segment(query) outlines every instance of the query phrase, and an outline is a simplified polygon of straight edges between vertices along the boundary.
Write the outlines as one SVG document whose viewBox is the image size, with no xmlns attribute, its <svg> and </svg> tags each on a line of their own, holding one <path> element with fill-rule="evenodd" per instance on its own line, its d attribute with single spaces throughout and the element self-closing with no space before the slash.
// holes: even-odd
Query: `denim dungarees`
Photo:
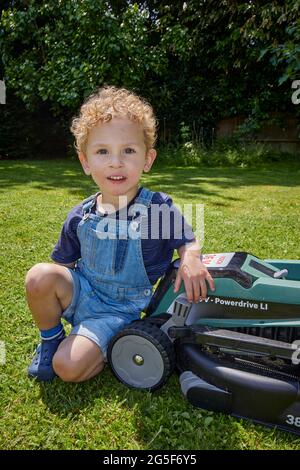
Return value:
<svg viewBox="0 0 300 470">
<path fill-rule="evenodd" d="M 127 324 L 140 318 L 140 314 L 149 303 L 152 295 L 152 285 L 149 280 L 143 261 L 141 242 L 141 213 L 146 214 L 154 193 L 143 187 L 134 201 L 133 207 L 144 210 L 137 211 L 131 220 L 116 220 L 113 214 L 113 223 L 109 223 L 109 216 L 103 216 L 91 213 L 91 209 L 95 202 L 95 195 L 84 201 L 83 208 L 84 215 L 77 228 L 77 233 L 81 247 L 81 257 L 75 269 L 69 269 L 73 280 L 73 295 L 71 303 L 63 313 L 63 318 L 72 324 L 73 328 L 70 334 L 88 337 L 100 347 L 105 359 L 109 341 L 115 334 Z M 127 234 L 133 234 L 133 239 Z"/>
</svg>

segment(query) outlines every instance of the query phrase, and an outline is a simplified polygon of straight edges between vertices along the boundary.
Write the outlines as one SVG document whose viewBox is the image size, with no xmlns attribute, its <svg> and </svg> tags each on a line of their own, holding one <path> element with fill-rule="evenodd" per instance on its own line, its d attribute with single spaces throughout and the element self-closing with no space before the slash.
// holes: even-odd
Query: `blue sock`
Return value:
<svg viewBox="0 0 300 470">
<path fill-rule="evenodd" d="M 63 326 L 61 322 L 58 325 L 52 328 L 45 330 L 40 330 L 40 335 L 43 340 L 50 340 L 54 339 L 60 335 L 63 330 Z"/>
</svg>

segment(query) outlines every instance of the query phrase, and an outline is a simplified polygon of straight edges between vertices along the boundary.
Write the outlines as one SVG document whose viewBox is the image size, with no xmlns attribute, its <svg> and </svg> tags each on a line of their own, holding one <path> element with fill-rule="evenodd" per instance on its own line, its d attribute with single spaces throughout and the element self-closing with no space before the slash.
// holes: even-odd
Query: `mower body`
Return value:
<svg viewBox="0 0 300 470">
<path fill-rule="evenodd" d="M 208 292 L 207 299 L 196 304 L 187 302 L 183 284 L 180 291 L 175 294 L 173 289 L 179 263 L 179 259 L 173 262 L 165 276 L 161 279 L 146 311 L 146 318 L 137 325 L 133 336 L 127 331 L 119 343 L 121 348 L 114 342 L 110 351 L 110 362 L 117 377 L 128 386 L 153 390 L 161 386 L 172 369 L 172 360 L 178 372 L 183 394 L 194 406 L 226 413 L 295 433 L 300 433 L 300 261 L 284 260 L 261 260 L 247 252 L 204 254 L 202 260 L 214 279 L 216 290 Z M 154 329 L 159 329 L 159 335 L 152 341 L 151 336 Z M 133 345 L 127 363 L 124 359 L 126 352 Z M 145 348 L 139 335 L 143 335 L 148 344 Z M 149 363 L 155 363 L 155 373 L 150 371 Z M 122 364 L 119 368 L 115 367 L 117 362 Z M 136 332 L 140 339 L 136 343 Z M 157 356 L 157 348 L 162 350 Z M 145 334 L 140 332 L 146 327 Z M 171 343 L 173 349 L 169 355 Z"/>
<path fill-rule="evenodd" d="M 215 327 L 253 327 L 300 326 L 300 261 L 269 260 L 263 261 L 248 253 L 239 252 L 207 255 L 203 255 L 202 260 L 214 279 L 216 289 L 214 292 L 208 291 L 208 296 L 206 300 L 194 305 L 193 310 L 194 315 L 189 317 L 189 322 Z M 184 285 L 181 286 L 181 291 L 175 295 L 173 291 L 173 282 L 176 277 L 179 260 L 175 260 L 172 264 L 156 290 L 147 311 L 147 315 L 157 316 L 172 309 L 172 304 L 179 295 L 184 292 Z"/>
</svg>

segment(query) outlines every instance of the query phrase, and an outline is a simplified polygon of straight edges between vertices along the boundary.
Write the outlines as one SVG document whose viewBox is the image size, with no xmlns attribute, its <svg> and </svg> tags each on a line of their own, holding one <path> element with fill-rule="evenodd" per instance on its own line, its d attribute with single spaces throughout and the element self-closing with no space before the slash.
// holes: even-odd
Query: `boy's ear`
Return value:
<svg viewBox="0 0 300 470">
<path fill-rule="evenodd" d="M 83 152 L 79 152 L 78 155 L 78 157 L 81 163 L 83 169 L 86 175 L 90 175 L 91 173 L 91 171 L 86 157 Z"/>
<path fill-rule="evenodd" d="M 147 153 L 144 166 L 144 172 L 149 172 L 156 158 L 157 154 L 156 150 L 154 149 L 150 149 Z"/>
</svg>

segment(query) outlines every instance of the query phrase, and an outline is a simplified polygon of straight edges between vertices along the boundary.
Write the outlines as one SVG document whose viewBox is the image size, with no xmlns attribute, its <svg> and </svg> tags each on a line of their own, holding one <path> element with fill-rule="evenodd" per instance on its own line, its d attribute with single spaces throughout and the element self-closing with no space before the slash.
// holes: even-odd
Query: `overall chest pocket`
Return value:
<svg viewBox="0 0 300 470">
<path fill-rule="evenodd" d="M 117 250 L 117 241 L 115 232 L 107 230 L 108 231 L 99 231 L 96 227 L 90 226 L 87 235 L 87 241 L 89 246 L 88 253 L 88 258 L 86 261 L 90 269 L 99 273 L 110 274 L 115 274 L 115 269 Z"/>
</svg>

